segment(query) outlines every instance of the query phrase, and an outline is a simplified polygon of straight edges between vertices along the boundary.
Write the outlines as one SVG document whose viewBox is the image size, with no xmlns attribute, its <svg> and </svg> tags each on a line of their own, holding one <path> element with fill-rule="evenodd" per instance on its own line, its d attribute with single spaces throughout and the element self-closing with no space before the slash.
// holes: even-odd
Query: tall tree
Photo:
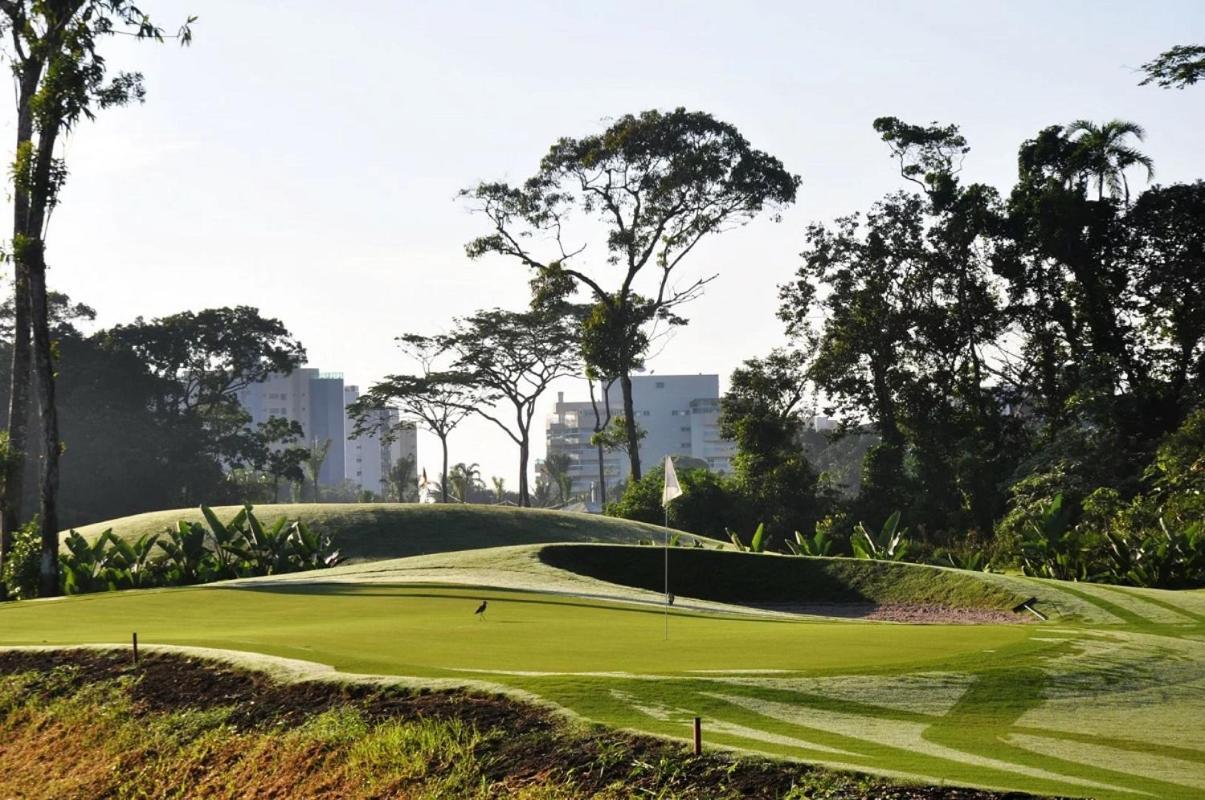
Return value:
<svg viewBox="0 0 1205 800">
<path fill-rule="evenodd" d="M 678 267 L 704 238 L 752 219 L 766 209 L 775 210 L 794 201 L 799 180 L 768 154 L 753 149 L 736 128 L 705 113 L 678 109 L 671 112 L 650 111 L 621 117 L 600 134 L 557 140 L 543 159 L 536 174 L 521 185 L 482 183 L 461 193 L 488 219 L 493 231 L 470 242 L 465 250 L 472 259 L 493 253 L 513 258 L 531 269 L 537 302 L 585 290 L 598 307 L 597 318 L 611 334 L 609 348 L 618 368 L 600 370 L 620 380 L 628 438 L 628 453 L 633 478 L 639 479 L 641 471 L 630 375 L 644 356 L 639 329 L 656 321 L 685 324 L 673 310 L 697 296 L 711 277 L 678 283 Z M 607 233 L 594 269 L 581 265 L 587 245 L 566 243 L 574 215 L 580 215 L 588 228 L 601 224 Z M 549 243 L 551 250 L 537 252 L 541 242 Z"/>
<path fill-rule="evenodd" d="M 1067 135 L 1076 145 L 1076 159 L 1081 172 L 1094 178 L 1097 185 L 1099 199 L 1103 199 L 1107 190 L 1110 196 L 1123 199 L 1126 205 L 1130 205 L 1130 190 L 1125 171 L 1136 166 L 1144 167 L 1149 182 L 1154 176 L 1153 160 L 1128 142 L 1131 137 L 1141 142 L 1145 139 L 1145 130 L 1137 123 L 1115 119 L 1098 125 L 1088 120 L 1076 120 L 1067 127 Z"/>
<path fill-rule="evenodd" d="M 571 319 L 555 311 L 535 310 L 521 313 L 492 308 L 456 321 L 455 329 L 440 339 L 444 347 L 456 355 L 455 368 L 465 373 L 484 394 L 466 407 L 499 427 L 519 448 L 519 506 L 530 506 L 528 475 L 532 427 L 539 399 L 553 381 L 579 372 L 577 333 Z M 508 415 L 504 417 L 492 406 L 496 402 L 509 404 Z"/>
<path fill-rule="evenodd" d="M 306 472 L 310 476 L 313 493 L 313 502 L 318 503 L 320 499 L 319 479 L 322 467 L 329 453 L 332 442 L 331 438 L 320 439 L 315 438 L 311 442 L 304 463 Z"/>
<path fill-rule="evenodd" d="M 237 397 L 241 391 L 273 374 L 288 374 L 305 362 L 305 349 L 279 320 L 262 316 L 256 308 L 241 306 L 190 311 L 117 326 L 98 335 L 108 349 L 134 354 L 160 382 L 152 411 L 180 434 L 172 439 L 182 445 L 174 456 L 182 463 L 217 460 L 229 466 L 246 466 L 261 452 L 256 436 L 249 426 L 250 418 Z M 210 501 L 186 486 L 182 500 L 188 505 Z"/>
<path fill-rule="evenodd" d="M 738 452 L 733 462 L 736 485 L 758 521 L 765 523 L 773 536 L 784 536 L 795 530 L 808 531 L 827 509 L 827 501 L 820 489 L 817 475 L 805 457 L 801 439 L 808 396 L 807 355 L 803 351 L 778 349 L 762 359 L 747 360 L 734 371 L 721 405 L 720 428 L 723 436 L 736 443 Z"/>
<path fill-rule="evenodd" d="M 610 391 L 616 379 L 599 377 L 593 367 L 587 367 L 586 374 L 591 405 L 594 416 L 593 434 L 590 441 L 596 448 L 598 463 L 599 506 L 605 509 L 607 502 L 607 480 L 605 462 L 605 454 L 608 449 L 605 434 L 612 423 L 613 414 L 610 399 Z M 599 389 L 596 393 L 596 383 Z"/>
<path fill-rule="evenodd" d="M 441 362 L 446 351 L 443 343 L 432 337 L 415 334 L 406 334 L 398 338 L 399 345 L 405 354 L 419 365 L 418 374 L 394 374 L 372 386 L 349 407 L 349 413 L 356 421 L 354 435 L 378 432 L 380 409 L 394 407 L 402 413 L 398 426 L 413 426 L 418 420 L 440 440 L 442 453 L 440 491 L 442 502 L 447 503 L 449 499 L 448 468 L 448 436 L 471 413 L 478 401 L 479 393 L 470 374 L 462 370 L 452 369 Z"/>
<path fill-rule="evenodd" d="M 1141 69 L 1146 76 L 1139 85 L 1155 83 L 1163 88 L 1175 88 L 1182 89 L 1205 78 L 1205 45 L 1177 45 L 1161 54 L 1155 59 L 1143 65 Z"/>
<path fill-rule="evenodd" d="M 3 54 L 12 65 L 16 92 L 16 141 L 11 170 L 14 214 L 11 255 L 15 270 L 16 331 L 11 372 L 9 454 L 4 466 L 4 498 L 0 505 L 0 560 L 21 515 L 17 498 L 22 490 L 28 397 L 31 371 L 37 395 L 42 438 L 39 515 L 42 539 L 41 590 L 45 596 L 58 595 L 58 496 L 61 447 L 55 393 L 55 368 L 46 277 L 46 228 L 68 171 L 58 152 L 58 142 L 83 118 L 91 119 L 97 110 L 143 100 L 142 74 L 119 72 L 110 77 L 105 59 L 98 52 L 99 39 L 119 33 L 162 41 L 164 33 L 129 0 L 3 0 L 0 4 L 0 36 L 10 41 Z M 190 42 L 189 19 L 177 35 L 182 43 Z"/>
<path fill-rule="evenodd" d="M 405 503 L 418 501 L 418 478 L 416 474 L 416 458 L 405 455 L 390 465 L 385 479 L 386 487 L 386 497 L 388 501 Z"/>
<path fill-rule="evenodd" d="M 571 495 L 572 485 L 572 477 L 570 473 L 572 462 L 570 456 L 565 453 L 549 454 L 542 464 L 542 468 L 549 483 L 557 490 L 558 504 L 563 505 L 568 502 Z"/>
<path fill-rule="evenodd" d="M 255 469 L 269 476 L 272 489 L 271 502 L 278 502 L 280 481 L 295 483 L 304 479 L 303 467 L 311 455 L 309 448 L 299 445 L 304 439 L 304 429 L 298 421 L 273 416 L 255 427 L 252 439 L 253 451 L 249 460 Z"/>
<path fill-rule="evenodd" d="M 479 463 L 466 464 L 461 462 L 456 464 L 449 470 L 448 475 L 452 496 L 455 501 L 462 504 L 471 502 L 474 493 L 484 488 Z"/>
</svg>

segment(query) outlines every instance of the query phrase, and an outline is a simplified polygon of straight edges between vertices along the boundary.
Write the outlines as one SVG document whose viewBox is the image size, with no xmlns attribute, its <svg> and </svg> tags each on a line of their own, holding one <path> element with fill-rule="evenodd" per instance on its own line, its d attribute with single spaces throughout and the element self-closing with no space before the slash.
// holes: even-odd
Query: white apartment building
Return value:
<svg viewBox="0 0 1205 800">
<path fill-rule="evenodd" d="M 239 401 L 251 417 L 251 425 L 257 425 L 274 416 L 298 422 L 303 429 L 306 443 L 330 439 L 331 444 L 319 474 L 319 485 L 338 486 L 349 480 L 360 488 L 383 495 L 390 467 L 405 454 L 416 458 L 417 436 L 413 429 L 400 431 L 398 439 L 385 447 L 377 434 L 350 438 L 355 425 L 347 416 L 347 405 L 359 397 L 357 386 L 345 386 L 340 373 L 325 373 L 309 367 L 298 369 L 287 375 L 274 374 L 263 382 L 249 386 L 239 393 Z M 378 412 L 383 425 L 396 425 L 399 413 L 393 409 L 382 409 Z"/>
<path fill-rule="evenodd" d="M 412 426 L 395 430 L 399 421 L 399 412 L 395 409 L 384 408 L 373 411 L 374 426 L 372 432 L 357 436 L 350 436 L 355 427 L 355 422 L 349 418 L 344 421 L 348 434 L 345 450 L 346 478 L 360 487 L 374 492 L 384 498 L 388 496 L 388 476 L 391 468 L 403 458 L 408 458 L 417 465 L 417 430 Z M 358 386 L 351 385 L 344 388 L 345 409 L 359 398 Z M 394 431 L 393 439 L 387 443 L 382 441 L 382 434 L 386 431 Z"/>
<path fill-rule="evenodd" d="M 736 450 L 735 444 L 719 436 L 719 375 L 648 375 L 632 376 L 634 416 L 636 422 L 646 433 L 640 447 L 641 465 L 650 468 L 662 462 L 667 455 L 682 455 L 704 460 L 713 471 L 729 473 Z M 549 456 L 562 453 L 569 455 L 574 494 L 592 493 L 599 481 L 599 463 L 597 449 L 590 444 L 596 419 L 591 402 L 566 402 L 562 393 L 558 393 L 558 400 L 547 425 L 547 448 Z M 631 471 L 625 450 L 604 453 L 603 468 L 607 487 L 611 487 L 626 479 Z M 617 381 L 608 393 L 612 414 L 619 417 L 623 410 L 622 391 Z"/>
</svg>

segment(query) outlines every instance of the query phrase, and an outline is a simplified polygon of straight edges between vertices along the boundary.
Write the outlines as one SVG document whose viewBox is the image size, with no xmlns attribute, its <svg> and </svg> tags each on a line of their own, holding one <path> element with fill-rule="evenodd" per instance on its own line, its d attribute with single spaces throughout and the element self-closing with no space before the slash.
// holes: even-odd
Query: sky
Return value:
<svg viewBox="0 0 1205 800">
<path fill-rule="evenodd" d="M 64 147 L 71 174 L 47 236 L 51 286 L 97 309 L 99 326 L 205 307 L 248 304 L 282 320 L 307 348 L 310 363 L 363 388 L 385 375 L 409 369 L 393 342 L 400 333 L 446 331 L 454 317 L 493 305 L 521 309 L 528 297 L 524 269 L 500 258 L 469 262 L 463 245 L 485 229 L 455 194 L 481 180 L 523 180 L 557 137 L 592 134 L 621 114 L 680 106 L 712 113 L 803 177 L 798 200 L 776 223 L 764 218 L 705 242 L 683 266 L 683 280 L 718 273 L 706 295 L 685 309 L 691 325 L 677 331 L 648 365 L 655 373 L 719 373 L 722 387 L 733 367 L 784 342 L 776 316 L 777 288 L 798 266 L 805 225 L 865 208 L 902 182 L 870 123 L 878 116 L 959 124 L 971 145 L 963 179 L 1011 187 L 1018 144 L 1046 126 L 1078 119 L 1128 119 L 1145 125 L 1159 183 L 1192 180 L 1205 174 L 1205 85 L 1178 91 L 1138 86 L 1138 67 L 1172 45 L 1205 42 L 1205 3 L 1013 0 L 1006 2 L 533 2 L 246 0 L 146 0 L 140 5 L 167 29 L 197 14 L 191 48 L 118 39 L 105 42 L 110 68 L 143 71 L 149 96 L 143 105 L 107 111 L 76 129 Z M 517 484 L 517 449 L 489 422 L 474 419 L 451 436 L 451 457 Z M 437 474 L 437 440 L 422 436 L 419 462 Z M 11 142 L 15 132 L 11 103 L 0 110 L 0 136 Z M 555 388 L 585 400 L 584 384 L 569 379 Z M 533 454 L 543 455 L 542 428 Z"/>
</svg>

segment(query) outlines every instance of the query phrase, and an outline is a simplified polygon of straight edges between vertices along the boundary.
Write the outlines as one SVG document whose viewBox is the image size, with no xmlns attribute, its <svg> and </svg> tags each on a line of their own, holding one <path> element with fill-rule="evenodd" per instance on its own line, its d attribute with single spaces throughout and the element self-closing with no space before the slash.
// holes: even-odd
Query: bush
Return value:
<svg viewBox="0 0 1205 800">
<path fill-rule="evenodd" d="M 40 579 L 41 537 L 37 517 L 13 533 L 12 548 L 3 565 L 2 579 L 10 598 L 25 599 L 36 597 L 39 591 Z"/>
<path fill-rule="evenodd" d="M 670 504 L 668 518 L 669 527 L 694 534 L 724 541 L 728 540 L 727 529 L 743 529 L 749 527 L 746 517 L 744 499 L 729 479 L 703 468 L 683 470 L 677 474 L 684 493 Z M 619 499 L 607 505 L 605 513 L 610 516 L 661 525 L 666 521 L 665 510 L 660 503 L 665 469 L 657 467 L 650 470 L 638 481 L 628 483 Z"/>
<path fill-rule="evenodd" d="M 91 543 L 72 530 L 65 541 L 68 552 L 60 556 L 64 592 L 70 594 L 160 586 L 179 586 L 233 578 L 254 577 L 330 567 L 342 560 L 327 537 L 321 536 L 299 521 L 288 522 L 283 517 L 270 524 L 261 523 L 247 504 L 229 522 L 223 523 L 208 506 L 201 507 L 207 525 L 182 521 L 162 534 L 145 535 L 136 541 L 129 543 L 107 530 Z"/>
</svg>

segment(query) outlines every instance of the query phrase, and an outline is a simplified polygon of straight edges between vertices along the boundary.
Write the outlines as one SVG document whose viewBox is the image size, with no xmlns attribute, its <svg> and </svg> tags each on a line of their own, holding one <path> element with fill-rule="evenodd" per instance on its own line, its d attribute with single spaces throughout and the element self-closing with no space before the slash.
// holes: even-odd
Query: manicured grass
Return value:
<svg viewBox="0 0 1205 800">
<path fill-rule="evenodd" d="M 508 545 L 562 542 L 602 542 L 635 544 L 643 540 L 660 540 L 664 530 L 655 526 L 596 515 L 513 507 L 448 504 L 380 504 L 281 504 L 256 506 L 255 513 L 264 522 L 279 518 L 298 519 L 331 536 L 336 547 L 351 560 L 370 560 Z M 203 521 L 199 508 L 153 512 L 101 522 L 76 529 L 84 536 L 93 538 L 109 527 L 122 538 L 133 539 L 148 533 L 158 533 L 182 519 Z M 214 508 L 221 520 L 231 519 L 240 507 L 228 506 Z"/>
<path fill-rule="evenodd" d="M 662 585 L 663 549 L 613 546 L 662 537 L 659 528 L 574 514 L 460 506 L 321 505 L 264 507 L 263 516 L 301 517 L 329 532 L 359 563 L 333 570 L 208 587 L 105 594 L 0 605 L 0 645 L 124 644 L 136 630 L 141 642 L 205 647 L 324 663 L 344 672 L 485 682 L 545 699 L 595 722 L 675 737 L 686 737 L 692 716 L 703 716 L 707 743 L 921 780 L 1100 798 L 1196 798 L 1205 794 L 1205 749 L 1199 734 L 1205 714 L 1205 593 L 1125 589 L 842 559 L 815 560 L 682 548 L 670 549 L 671 587 L 681 600 L 668 617 L 647 602 Z M 1056 622 L 1024 625 L 909 625 L 816 619 L 757 618 L 704 608 L 699 599 L 772 603 L 876 602 L 1001 609 L 1034 595 Z M 154 531 L 191 511 L 171 511 L 110 522 L 124 537 Z M 491 604 L 484 621 L 471 614 L 482 598 Z"/>
<path fill-rule="evenodd" d="M 671 547 L 669 557 L 675 595 L 723 602 L 782 603 L 855 603 L 939 605 L 957 608 L 1010 610 L 1032 595 L 1032 587 L 1019 582 L 1014 588 L 986 580 L 976 573 L 911 564 L 839 558 L 810 558 Z M 552 545 L 541 548 L 538 556 L 545 564 L 601 580 L 656 591 L 664 585 L 665 552 L 648 547 Z"/>
<path fill-rule="evenodd" d="M 764 620 L 677 611 L 670 616 L 667 641 L 661 611 L 640 606 L 526 592 L 414 585 L 270 582 L 254 588 L 215 587 L 106 594 L 0 606 L 0 644 L 125 643 L 135 628 L 143 643 L 170 643 L 268 654 L 329 664 L 346 672 L 489 681 L 547 699 L 594 721 L 671 736 L 685 737 L 691 716 L 703 715 L 708 743 L 870 771 L 910 775 L 920 779 L 1102 798 L 1197 797 L 1205 790 L 1205 749 L 1199 742 L 1199 720 L 1205 716 L 1205 625 L 1188 615 L 1180 625 L 1160 622 L 1151 598 L 1195 616 L 1205 602 L 1199 593 L 1145 593 L 1127 624 L 925 626 L 846 622 Z M 491 601 L 485 621 L 471 613 L 481 598 Z"/>
</svg>

